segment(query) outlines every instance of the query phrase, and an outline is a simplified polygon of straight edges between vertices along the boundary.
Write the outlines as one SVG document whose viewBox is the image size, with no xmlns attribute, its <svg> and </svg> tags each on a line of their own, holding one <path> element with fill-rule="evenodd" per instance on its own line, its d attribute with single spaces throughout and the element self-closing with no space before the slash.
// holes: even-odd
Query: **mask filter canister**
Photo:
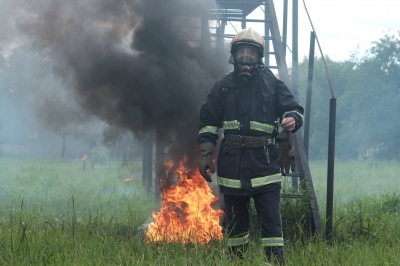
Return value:
<svg viewBox="0 0 400 266">
<path fill-rule="evenodd" d="M 243 66 L 240 68 L 239 77 L 240 78 L 242 82 L 247 82 L 251 77 L 251 73 L 250 75 L 251 68 L 248 66 Z"/>
</svg>

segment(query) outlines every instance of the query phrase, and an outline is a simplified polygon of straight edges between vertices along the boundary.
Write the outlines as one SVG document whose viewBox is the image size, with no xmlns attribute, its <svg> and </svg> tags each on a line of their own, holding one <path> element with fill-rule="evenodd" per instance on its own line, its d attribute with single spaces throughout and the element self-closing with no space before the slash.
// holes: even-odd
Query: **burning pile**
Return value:
<svg viewBox="0 0 400 266">
<path fill-rule="evenodd" d="M 185 166 L 186 158 L 179 163 L 178 169 L 174 169 L 175 166 L 173 162 L 166 162 L 166 168 L 178 176 L 177 184 L 163 190 L 160 212 L 151 214 L 155 221 L 149 224 L 146 234 L 146 241 L 158 243 L 169 242 L 188 244 L 198 243 L 203 245 L 208 243 L 212 240 L 222 241 L 222 228 L 219 222 L 223 212 L 212 208 L 212 204 L 219 200 L 213 194 L 207 183 L 197 171 L 192 174 Z"/>
</svg>

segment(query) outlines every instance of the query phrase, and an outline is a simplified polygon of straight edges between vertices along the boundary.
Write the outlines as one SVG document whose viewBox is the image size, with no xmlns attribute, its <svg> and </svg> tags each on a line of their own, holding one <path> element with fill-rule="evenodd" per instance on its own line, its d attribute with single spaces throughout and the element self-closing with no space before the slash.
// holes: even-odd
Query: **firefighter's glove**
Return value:
<svg viewBox="0 0 400 266">
<path fill-rule="evenodd" d="M 282 174 L 288 174 L 290 170 L 293 172 L 295 171 L 295 163 L 294 150 L 293 133 L 289 132 L 285 130 L 282 130 L 276 138 L 276 140 L 278 144 L 278 157 L 277 162 L 280 166 L 280 171 L 281 169 Z"/>
<path fill-rule="evenodd" d="M 215 173 L 215 169 L 214 165 L 212 161 L 212 153 L 214 148 L 214 144 L 210 142 L 200 143 L 199 169 L 200 173 L 207 182 L 211 182 L 212 180 L 208 173 L 209 169 L 211 173 Z"/>
</svg>

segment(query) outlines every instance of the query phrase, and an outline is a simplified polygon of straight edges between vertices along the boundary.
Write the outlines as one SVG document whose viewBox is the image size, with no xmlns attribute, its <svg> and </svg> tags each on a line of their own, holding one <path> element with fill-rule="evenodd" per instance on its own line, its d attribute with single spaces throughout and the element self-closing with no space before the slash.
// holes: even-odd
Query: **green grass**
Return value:
<svg viewBox="0 0 400 266">
<path fill-rule="evenodd" d="M 381 196 L 388 193 L 396 193 L 400 192 L 400 182 L 399 177 L 400 163 L 394 160 L 390 161 L 379 161 L 375 160 L 367 161 L 344 161 L 338 160 L 335 162 L 334 179 L 334 198 L 336 202 L 346 202 L 358 198 L 362 198 L 366 196 Z M 313 179 L 314 186 L 317 193 L 318 198 L 322 205 L 326 204 L 327 168 L 327 163 L 324 161 L 310 162 L 310 168 Z"/>
<path fill-rule="evenodd" d="M 260 265 L 264 261 L 262 250 L 257 243 L 257 232 L 253 232 L 249 250 L 245 256 L 242 264 L 235 258 L 230 258 L 224 243 L 212 243 L 207 247 L 192 245 L 184 247 L 178 244 L 156 245 L 144 242 L 143 231 L 138 229 L 150 216 L 152 210 L 158 210 L 158 206 L 152 195 L 147 195 L 141 180 L 141 161 L 125 167 L 117 163 L 104 165 L 91 170 L 89 166 L 84 172 L 80 160 L 72 161 L 19 159 L 0 157 L 0 265 Z M 329 244 L 321 237 L 309 235 L 300 222 L 287 224 L 285 239 L 286 265 L 397 265 L 400 258 L 400 198 L 399 181 L 397 175 L 400 165 L 396 162 L 338 161 L 335 170 L 335 195 L 333 241 Z M 326 162 L 311 162 L 310 166 L 317 195 L 322 220 L 325 216 L 326 170 Z M 289 213 L 301 216 L 306 208 L 300 200 L 291 200 L 282 202 L 283 217 L 287 217 Z M 132 182 L 123 182 L 127 178 L 133 178 Z"/>
</svg>

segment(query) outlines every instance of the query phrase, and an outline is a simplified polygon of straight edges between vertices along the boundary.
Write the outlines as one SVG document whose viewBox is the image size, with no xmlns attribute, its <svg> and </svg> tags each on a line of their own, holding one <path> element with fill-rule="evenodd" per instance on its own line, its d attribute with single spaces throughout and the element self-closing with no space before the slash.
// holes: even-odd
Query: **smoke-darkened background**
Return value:
<svg viewBox="0 0 400 266">
<path fill-rule="evenodd" d="M 23 47 L 29 55 L 29 60 L 21 58 L 21 68 L 29 66 L 38 73 L 32 73 L 32 79 L 41 81 L 30 82 L 29 91 L 19 92 L 26 108 L 34 106 L 35 119 L 53 131 L 58 132 L 88 124 L 95 119 L 103 121 L 113 129 L 104 130 L 107 141 L 119 136 L 117 132 L 129 130 L 139 137 L 151 130 L 155 130 L 157 138 L 169 141 L 172 137 L 177 145 L 174 150 L 177 156 L 192 152 L 196 144 L 198 117 L 199 108 L 212 84 L 220 75 L 227 71 L 226 55 L 216 53 L 200 34 L 201 19 L 213 5 L 213 1 L 195 0 L 135 0 L 65 1 L 39 0 L 37 1 L 2 1 L 2 25 L 8 26 L 0 31 L 4 53 Z"/>
<path fill-rule="evenodd" d="M 40 142 L 35 149 L 43 154 L 59 156 L 61 143 L 66 138 L 67 147 L 71 147 L 72 136 L 88 138 L 95 135 L 96 142 L 104 140 L 112 146 L 122 137 L 134 133 L 135 141 L 151 130 L 155 130 L 157 138 L 178 144 L 174 149 L 176 157 L 180 157 L 185 153 L 191 153 L 196 142 L 199 107 L 215 80 L 228 70 L 226 54 L 216 53 L 202 37 L 200 26 L 201 18 L 214 3 L 203 0 L 94 1 L 22 0 L 0 0 L 0 155 L 7 155 L 15 148 L 22 149 L 13 154 L 31 154 L 25 150 Z M 386 35 L 375 43 L 364 58 L 351 58 L 344 62 L 327 61 L 330 71 L 335 94 L 338 100 L 336 138 L 336 154 L 344 158 L 399 158 L 400 140 L 397 136 L 400 124 L 393 120 L 392 115 L 398 113 L 400 104 L 399 89 L 399 35 Z M 329 92 L 322 60 L 317 58 L 314 68 L 310 135 L 310 159 L 326 158 L 329 114 Z M 299 102 L 304 106 L 307 87 L 308 61 L 306 57 L 299 65 Z M 79 151 L 88 151 L 88 147 L 78 147 L 78 152 L 66 156 L 79 156 Z"/>
</svg>

